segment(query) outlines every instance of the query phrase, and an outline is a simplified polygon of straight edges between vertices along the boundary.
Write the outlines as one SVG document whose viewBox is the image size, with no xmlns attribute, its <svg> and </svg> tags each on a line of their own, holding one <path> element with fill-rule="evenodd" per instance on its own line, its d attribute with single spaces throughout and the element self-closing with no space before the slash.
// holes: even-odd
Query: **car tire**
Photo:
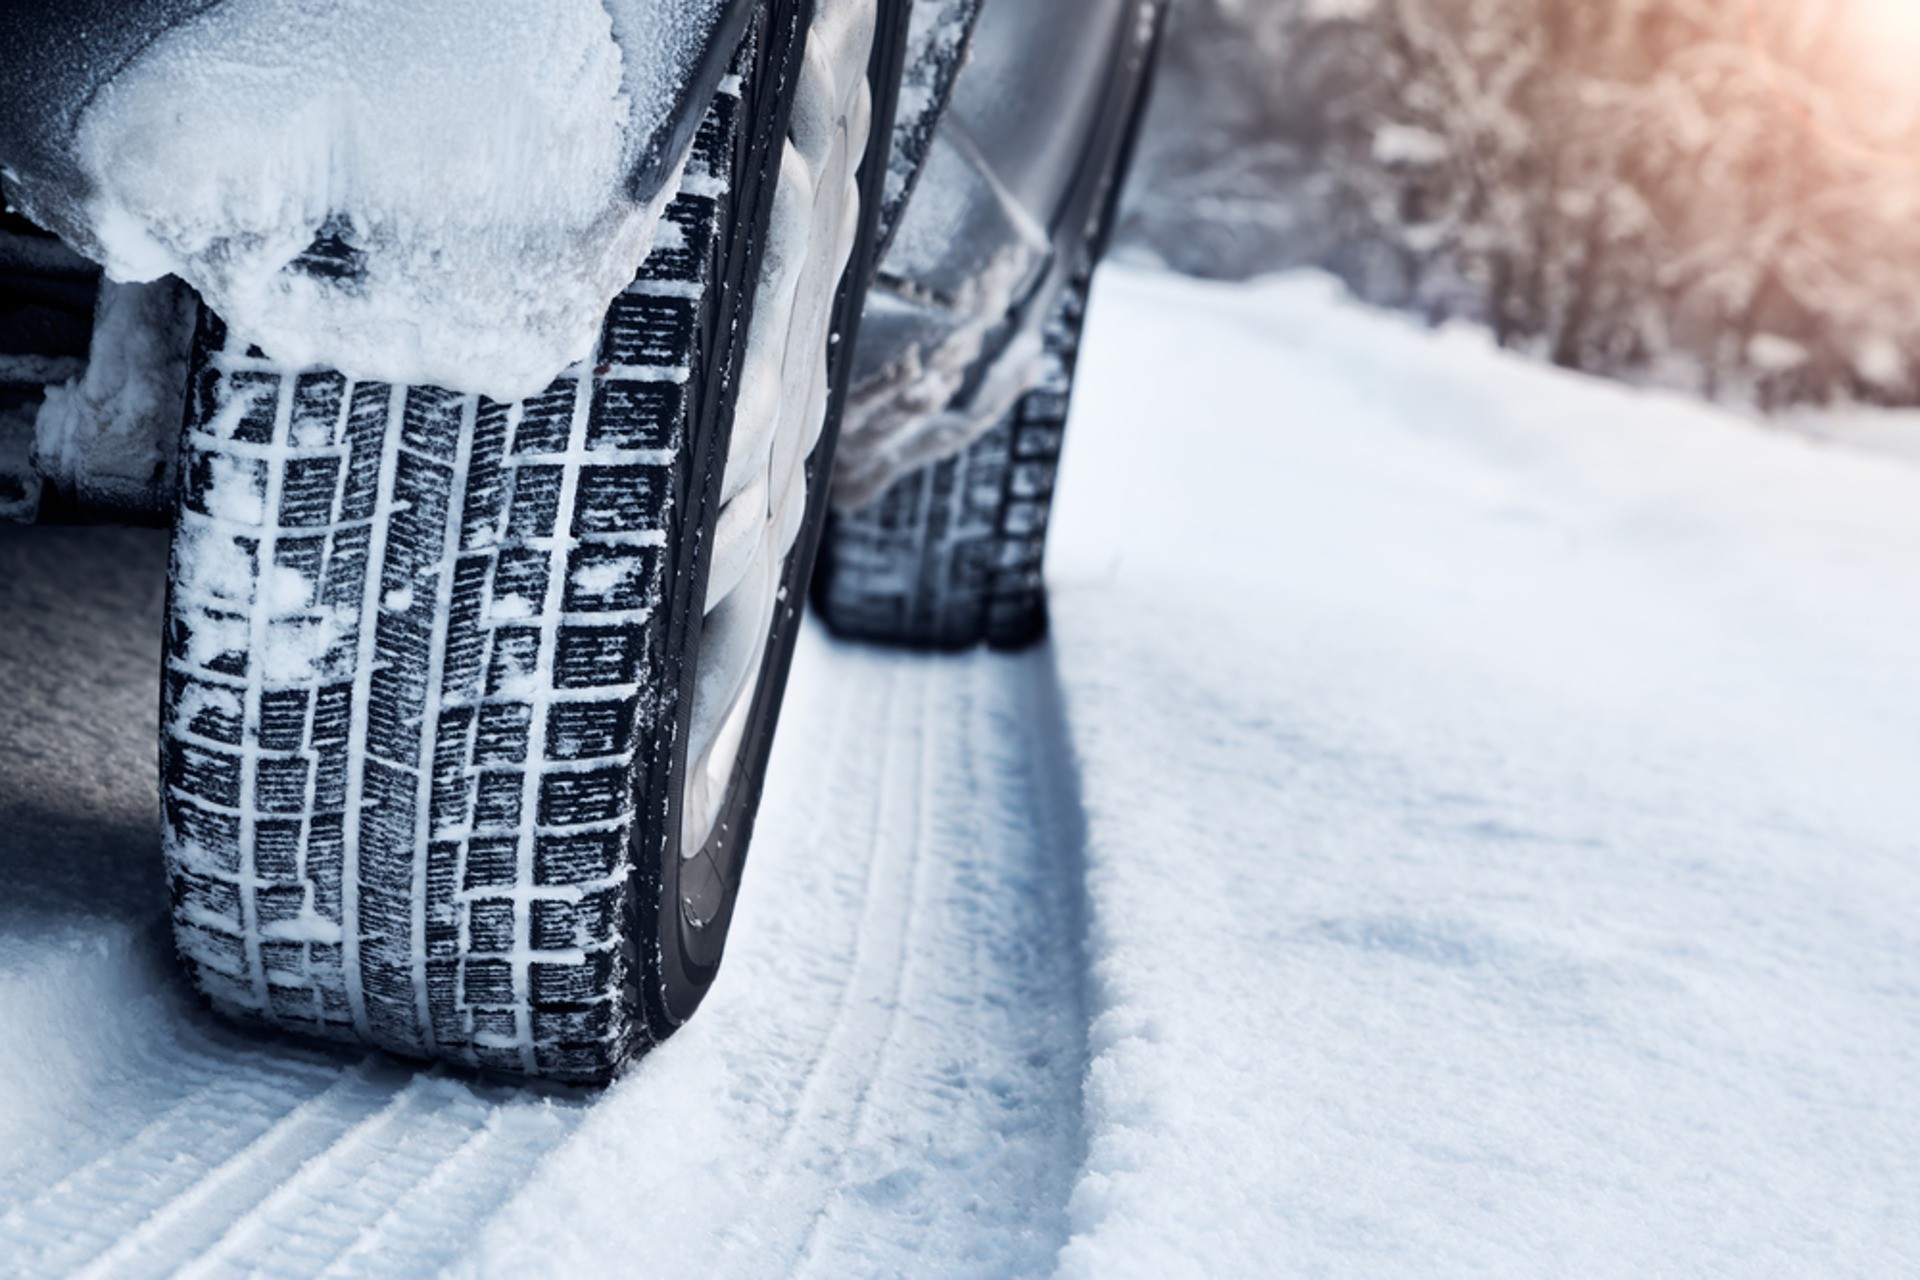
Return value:
<svg viewBox="0 0 1920 1280">
<path fill-rule="evenodd" d="M 868 126 L 890 119 L 902 0 L 764 0 L 699 132 L 661 244 L 608 313 L 597 354 L 522 403 L 276 366 L 203 311 L 195 350 L 172 559 L 162 717 L 164 838 L 178 951 L 194 984 L 219 1012 L 288 1031 L 516 1075 L 593 1084 L 691 1015 L 719 966 L 820 523 L 845 362 L 871 266 L 877 164 Z M 755 351 L 773 346 L 775 373 L 812 363 L 812 414 L 756 420 Z M 708 822 L 687 817 L 702 715 L 733 733 Z M 728 531 L 758 522 L 756 592 L 718 585 Z M 781 508 L 767 496 L 769 472 L 796 499 Z M 698 706 L 715 687 L 736 700 L 714 713 Z"/>
<path fill-rule="evenodd" d="M 1048 629 L 1043 560 L 1086 304 L 1084 278 L 1068 288 L 1045 331 L 1040 383 L 984 434 L 957 454 L 918 469 L 893 484 L 875 501 L 853 512 L 832 512 L 814 584 L 815 607 L 834 632 L 846 638 L 921 648 L 955 650 L 979 645 L 1015 650 L 1040 640 Z"/>
<path fill-rule="evenodd" d="M 846 638 L 908 647 L 955 650 L 983 644 L 1002 649 L 1024 648 L 1046 636 L 1048 618 L 1042 566 L 1093 273 L 1109 245 L 1125 180 L 1143 123 L 1167 9 L 1155 0 L 1140 0 L 1137 13 L 1147 29 L 1137 74 L 1119 81 L 1121 98 L 1108 104 L 1118 130 L 1090 156 L 1062 224 L 1054 229 L 1052 269 L 1032 296 L 1019 300 L 998 331 L 1018 335 L 1029 311 L 1040 315 L 1040 358 L 1033 386 L 964 447 L 895 480 L 869 502 L 830 514 L 812 590 L 815 607 L 831 630 Z M 986 352 L 960 382 L 964 389 L 989 381 L 999 348 Z M 896 286 L 911 294 L 914 284 L 907 280 Z"/>
</svg>

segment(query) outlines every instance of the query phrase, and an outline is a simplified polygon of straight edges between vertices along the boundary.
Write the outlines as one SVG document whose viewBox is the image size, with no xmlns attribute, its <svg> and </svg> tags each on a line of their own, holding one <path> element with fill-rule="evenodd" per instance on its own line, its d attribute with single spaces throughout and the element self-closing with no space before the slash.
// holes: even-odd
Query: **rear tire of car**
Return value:
<svg viewBox="0 0 1920 1280">
<path fill-rule="evenodd" d="M 195 350 L 171 577 L 162 722 L 164 832 L 178 950 L 193 982 L 219 1012 L 289 1031 L 517 1075 L 594 1084 L 679 1026 L 704 997 L 720 961 L 820 525 L 844 368 L 871 263 L 876 163 L 866 129 L 898 76 L 897 0 L 765 0 L 696 140 L 664 240 L 608 313 L 597 353 L 533 398 L 510 405 L 430 387 L 355 382 L 336 373 L 278 367 L 203 313 Z M 809 332 L 825 389 L 795 537 L 774 563 L 788 591 L 767 600 L 741 720 L 715 822 L 688 827 L 689 728 L 717 601 L 707 598 L 732 446 L 759 426 L 734 415 L 756 325 L 777 325 L 790 343 L 804 313 L 828 319 Z M 849 264 L 805 276 L 790 308 L 776 275 L 796 247 Z M 780 201 L 804 200 L 814 241 L 782 249 Z M 755 312 L 759 293 L 784 300 Z"/>
<path fill-rule="evenodd" d="M 814 605 L 829 628 L 845 638 L 906 647 L 955 650 L 984 645 L 1015 650 L 1040 641 L 1049 629 L 1043 561 L 1092 277 L 1111 240 L 1123 186 L 1144 120 L 1167 8 L 1160 0 L 1137 0 L 1136 14 L 1143 29 L 1137 74 L 1115 81 L 1122 89 L 1107 105 L 1118 130 L 1089 156 L 1063 223 L 1054 228 L 1053 266 L 1034 294 L 1017 302 L 1002 328 L 1013 334 L 1042 306 L 1041 355 L 1034 385 L 965 447 L 899 478 L 868 503 L 831 513 L 812 588 Z M 985 353 L 960 384 L 968 389 L 988 380 L 998 350 Z"/>
<path fill-rule="evenodd" d="M 831 513 L 814 586 L 815 605 L 834 632 L 850 639 L 923 648 L 957 650 L 982 644 L 1012 650 L 1038 642 L 1048 631 L 1043 561 L 1086 303 L 1085 281 L 1075 281 L 1063 298 L 1046 330 L 1040 385 L 1019 399 L 1011 411 L 960 453 L 912 472 L 858 511 Z"/>
</svg>

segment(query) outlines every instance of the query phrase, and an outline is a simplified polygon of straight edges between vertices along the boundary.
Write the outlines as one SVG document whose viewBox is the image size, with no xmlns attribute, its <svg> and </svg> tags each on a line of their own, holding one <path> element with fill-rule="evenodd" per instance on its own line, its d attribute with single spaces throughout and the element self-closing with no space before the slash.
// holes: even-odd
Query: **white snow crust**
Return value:
<svg viewBox="0 0 1920 1280">
<path fill-rule="evenodd" d="M 358 378 L 437 384 L 509 400 L 537 391 L 590 350 L 607 305 L 645 258 L 674 181 L 640 199 L 629 188 L 636 163 L 686 85 L 713 0 L 341 0 L 320 6 L 284 0 L 227 0 L 161 37 L 106 86 L 80 121 L 79 158 L 97 186 L 81 238 L 116 280 L 147 281 L 172 273 L 190 282 L 236 331 L 281 363 L 330 365 Z M 340 236 L 361 255 L 349 274 L 333 279 L 294 264 L 322 234 Z"/>
<path fill-rule="evenodd" d="M 1052 646 L 1018 656 L 893 654 L 804 635 L 726 967 L 698 1018 L 606 1092 L 543 1094 L 238 1034 L 200 1016 L 171 980 L 153 829 L 153 726 L 163 538 L 118 530 L 0 530 L 0 1022 L 0 1256 L 22 1277 L 96 1273 L 819 1276 L 1904 1276 L 1920 1251 L 1920 1116 L 1911 1071 L 1920 1050 L 1920 682 L 1920 469 L 1909 458 L 1809 440 L 1671 396 L 1634 392 L 1523 363 L 1471 330 L 1434 333 L 1348 305 L 1319 277 L 1220 287 L 1109 269 L 1095 289 L 1056 524 Z"/>
<path fill-rule="evenodd" d="M 35 419 L 33 462 L 38 473 L 65 485 L 93 505 L 134 510 L 165 510 L 173 490 L 174 453 L 184 411 L 194 316 L 193 296 L 175 279 L 135 285 L 101 282 L 89 354 L 80 372 L 48 387 Z"/>
<path fill-rule="evenodd" d="M 1114 272 L 1096 290 L 1055 531 L 1053 623 L 1086 809 L 1091 1019 L 1084 1164 L 1061 1275 L 1842 1275 L 1899 1274 L 1920 1247 L 1906 1189 L 1920 1184 L 1920 1102 L 1910 1067 L 1920 1042 L 1919 682 L 1920 468 L 1889 458 L 1818 445 L 1676 396 L 1638 392 L 1518 361 L 1472 329 L 1436 333 L 1344 303 L 1328 280 L 1299 276 L 1237 289 Z"/>
</svg>

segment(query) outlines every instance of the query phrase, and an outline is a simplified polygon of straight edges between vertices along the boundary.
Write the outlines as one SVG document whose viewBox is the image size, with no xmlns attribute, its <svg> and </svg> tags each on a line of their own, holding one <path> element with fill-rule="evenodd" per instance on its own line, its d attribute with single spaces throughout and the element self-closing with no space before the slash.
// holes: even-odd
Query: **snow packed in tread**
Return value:
<svg viewBox="0 0 1920 1280">
<path fill-rule="evenodd" d="M 688 431 L 687 369 L 696 359 L 701 309 L 689 295 L 709 287 L 740 115 L 738 97 L 722 93 L 697 139 L 684 194 L 667 215 L 687 235 L 655 256 L 607 316 L 597 368 L 572 370 L 542 393 L 510 406 L 434 388 L 350 382 L 335 374 L 292 374 L 231 346 L 210 317 L 200 338 L 173 598 L 164 727 L 166 828 L 179 948 L 197 985 L 222 1011 L 308 1033 L 494 1069 L 582 1080 L 603 1078 L 646 1033 L 625 1002 L 634 959 L 623 943 L 637 747 L 656 705 L 640 696 L 668 565 L 661 545 L 681 489 L 673 477 Z"/>
</svg>

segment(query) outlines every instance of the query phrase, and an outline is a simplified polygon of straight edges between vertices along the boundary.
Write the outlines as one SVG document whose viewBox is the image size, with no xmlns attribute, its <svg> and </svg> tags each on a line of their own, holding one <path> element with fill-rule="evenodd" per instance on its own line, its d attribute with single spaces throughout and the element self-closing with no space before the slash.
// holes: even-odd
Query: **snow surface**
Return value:
<svg viewBox="0 0 1920 1280">
<path fill-rule="evenodd" d="M 511 400 L 536 392 L 591 350 L 606 308 L 646 256 L 675 178 L 656 191 L 632 191 L 633 174 L 686 88 L 714 16 L 706 0 L 548 0 L 348 0 L 319 6 L 279 0 L 225 0 L 161 36 L 100 91 L 79 123 L 78 158 L 95 186 L 82 227 L 67 230 L 118 281 L 150 281 L 172 273 L 191 283 L 235 331 L 282 363 L 330 365 L 358 379 L 443 385 Z M 322 237 L 351 245 L 357 260 L 345 271 L 303 269 L 300 259 Z"/>
<path fill-rule="evenodd" d="M 1110 270 L 1096 289 L 1056 533 L 1053 644 L 1022 656 L 925 657 L 864 650 L 805 634 L 727 970 L 690 1028 L 602 1094 L 545 1095 L 229 1031 L 191 1010 L 167 966 L 152 804 L 161 540 L 112 530 L 0 530 L 0 875 L 0 1097 L 0 1255 L 21 1275 L 199 1273 L 542 1275 L 1901 1275 L 1920 1254 L 1920 1169 L 1919 774 L 1920 470 L 1905 459 L 1815 442 L 1667 396 L 1631 392 L 1520 363 L 1466 330 L 1430 334 L 1345 304 L 1317 277 L 1236 288 Z"/>
<path fill-rule="evenodd" d="M 1798 432 L 1818 441 L 1882 452 L 1920 465 L 1920 410 L 1888 410 L 1869 408 L 1837 407 L 1822 409 L 1800 409 L 1782 415 L 1775 420 L 1787 429 Z"/>
</svg>

